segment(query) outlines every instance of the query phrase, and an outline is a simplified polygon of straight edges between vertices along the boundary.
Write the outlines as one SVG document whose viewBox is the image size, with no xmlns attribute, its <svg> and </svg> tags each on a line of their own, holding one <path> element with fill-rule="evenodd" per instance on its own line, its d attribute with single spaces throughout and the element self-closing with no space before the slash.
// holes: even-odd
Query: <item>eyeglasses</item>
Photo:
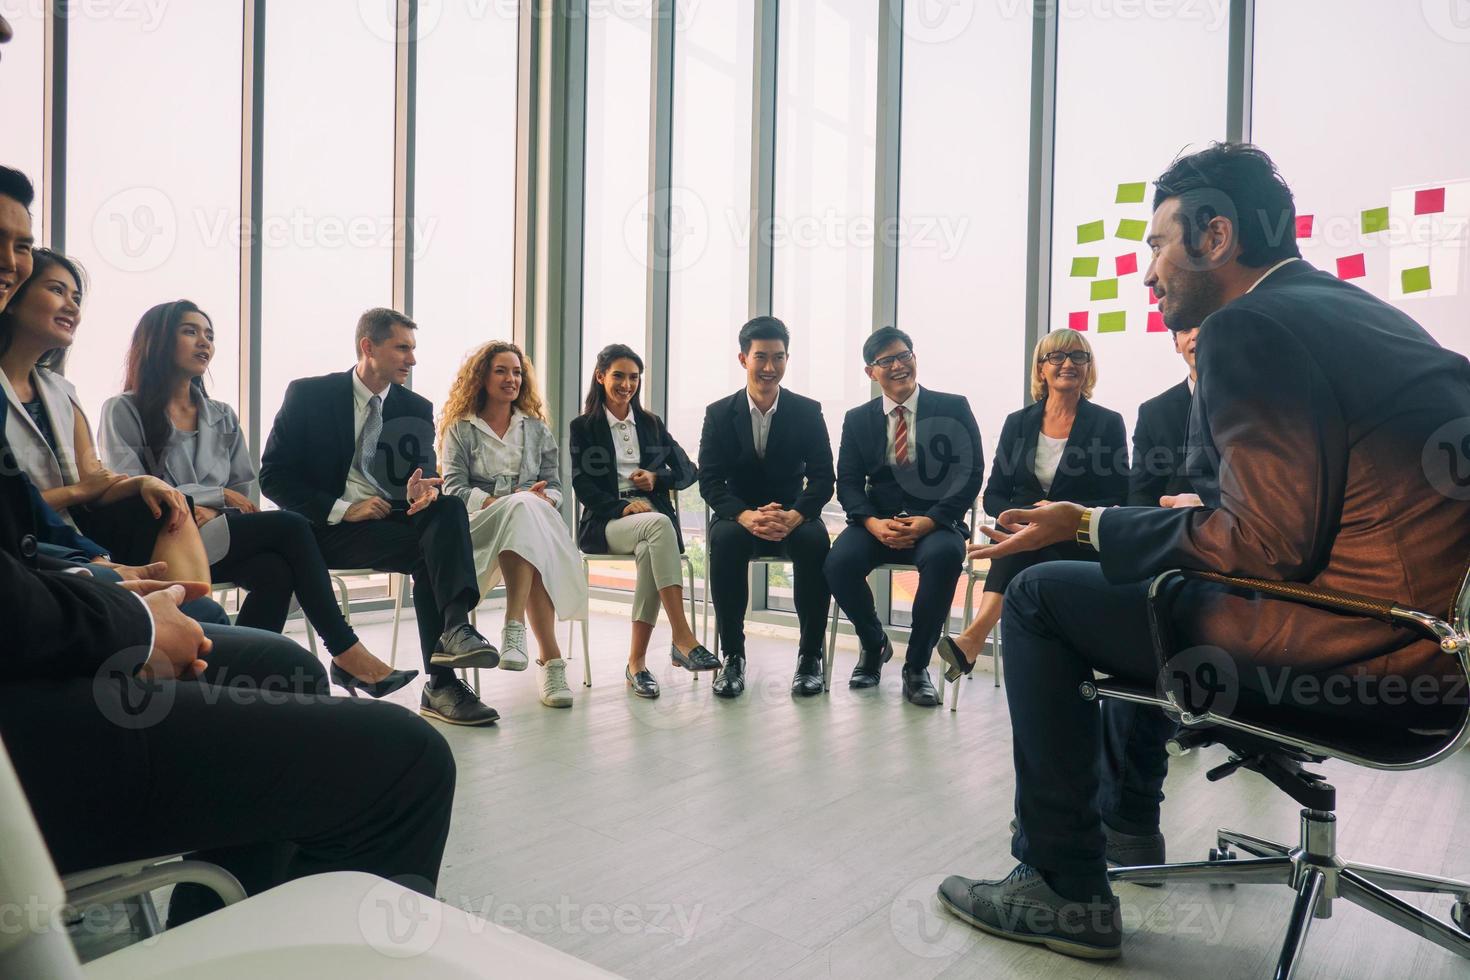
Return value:
<svg viewBox="0 0 1470 980">
<path fill-rule="evenodd" d="M 1074 350 L 1070 351 L 1055 351 L 1042 355 L 1038 362 L 1044 361 L 1053 365 L 1060 365 L 1070 359 L 1073 364 L 1078 366 L 1087 365 L 1092 359 L 1091 353 L 1081 350 Z"/>
<path fill-rule="evenodd" d="M 872 362 L 871 366 L 877 367 L 886 370 L 891 369 L 897 365 L 906 365 L 912 361 L 915 353 L 911 350 L 907 350 L 900 353 L 880 358 Z"/>
</svg>

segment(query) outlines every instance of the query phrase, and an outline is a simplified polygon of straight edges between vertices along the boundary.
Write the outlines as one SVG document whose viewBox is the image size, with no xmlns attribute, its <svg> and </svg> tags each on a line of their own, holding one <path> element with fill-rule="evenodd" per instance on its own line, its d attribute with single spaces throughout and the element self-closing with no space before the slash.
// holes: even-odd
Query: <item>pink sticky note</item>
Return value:
<svg viewBox="0 0 1470 980">
<path fill-rule="evenodd" d="M 1155 305 L 1159 302 L 1159 298 L 1150 285 L 1149 290 L 1149 305 Z"/>
<path fill-rule="evenodd" d="M 1136 253 L 1129 253 L 1115 257 L 1115 269 L 1116 275 L 1120 276 L 1137 272 L 1138 268 L 1138 262 Z"/>
<path fill-rule="evenodd" d="M 1167 325 L 1166 327 L 1161 311 L 1149 311 L 1147 323 L 1146 332 L 1167 332 Z"/>
<path fill-rule="evenodd" d="M 1351 255 L 1337 258 L 1337 269 L 1339 278 L 1345 280 L 1364 277 L 1366 273 L 1364 253 L 1358 253 Z"/>
<path fill-rule="evenodd" d="M 1085 311 L 1075 312 L 1069 314 L 1068 325 L 1070 329 L 1078 331 L 1084 331 L 1088 330 L 1089 313 Z"/>
<path fill-rule="evenodd" d="M 1415 195 L 1415 215 L 1437 213 L 1445 211 L 1445 187 L 1417 191 Z"/>
<path fill-rule="evenodd" d="M 1298 215 L 1296 218 L 1296 238 L 1311 238 L 1313 231 L 1314 215 Z"/>
</svg>

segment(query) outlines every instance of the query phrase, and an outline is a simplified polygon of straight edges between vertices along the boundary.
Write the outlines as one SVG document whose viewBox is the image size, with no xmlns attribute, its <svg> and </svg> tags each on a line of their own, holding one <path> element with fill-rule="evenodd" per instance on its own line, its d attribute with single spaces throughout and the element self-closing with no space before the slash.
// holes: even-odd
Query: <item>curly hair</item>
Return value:
<svg viewBox="0 0 1470 980">
<path fill-rule="evenodd" d="M 522 372 L 521 390 L 513 406 L 525 415 L 538 419 L 550 427 L 550 421 L 539 393 L 534 368 L 530 360 L 516 344 L 506 341 L 490 341 L 471 351 L 465 358 L 451 387 L 443 409 L 438 433 L 439 451 L 442 456 L 444 437 L 450 427 L 460 420 L 478 415 L 484 408 L 487 399 L 485 381 L 495 357 L 502 353 L 514 353 L 520 361 Z"/>
</svg>

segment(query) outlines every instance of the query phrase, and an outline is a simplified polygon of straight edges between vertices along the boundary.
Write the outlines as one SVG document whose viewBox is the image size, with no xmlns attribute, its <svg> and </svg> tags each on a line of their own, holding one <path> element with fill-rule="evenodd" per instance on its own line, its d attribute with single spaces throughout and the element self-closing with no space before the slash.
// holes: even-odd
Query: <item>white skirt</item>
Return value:
<svg viewBox="0 0 1470 980">
<path fill-rule="evenodd" d="M 469 516 L 469 525 L 478 581 L 482 596 L 487 594 L 503 580 L 498 560 L 502 551 L 514 552 L 537 569 L 560 620 L 583 620 L 587 616 L 588 591 L 579 553 L 558 509 L 530 493 L 515 493 Z"/>
</svg>

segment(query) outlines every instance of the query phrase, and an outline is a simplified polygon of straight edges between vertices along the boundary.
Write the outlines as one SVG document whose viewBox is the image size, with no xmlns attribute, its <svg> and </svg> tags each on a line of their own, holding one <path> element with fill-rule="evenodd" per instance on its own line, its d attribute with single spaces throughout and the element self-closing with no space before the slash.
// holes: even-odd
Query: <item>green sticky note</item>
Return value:
<svg viewBox="0 0 1470 980">
<path fill-rule="evenodd" d="M 1361 216 L 1362 234 L 1369 234 L 1389 230 L 1389 207 L 1381 207 L 1362 211 Z"/>
<path fill-rule="evenodd" d="M 1134 219 L 1121 219 L 1114 237 L 1142 242 L 1145 236 L 1147 228 L 1147 221 Z"/>
<path fill-rule="evenodd" d="M 1105 236 L 1105 224 L 1103 219 L 1079 225 L 1077 229 L 1077 241 L 1079 245 L 1102 240 Z"/>
<path fill-rule="evenodd" d="M 1404 269 L 1401 274 L 1403 293 L 1409 293 L 1429 291 L 1431 287 L 1430 266 L 1417 267 Z"/>
<path fill-rule="evenodd" d="M 1091 300 L 1095 301 L 1111 299 L 1118 299 L 1118 278 L 1094 280 L 1091 284 Z"/>
<path fill-rule="evenodd" d="M 1097 333 L 1123 332 L 1126 328 L 1126 311 L 1114 311 L 1099 314 L 1097 321 Z"/>
<path fill-rule="evenodd" d="M 1071 277 L 1095 277 L 1098 273 L 1099 257 L 1076 257 L 1072 260 Z"/>
<path fill-rule="evenodd" d="M 1145 200 L 1146 182 L 1137 182 L 1135 183 L 1120 183 L 1117 187 L 1115 202 L 1120 204 L 1131 203 L 1141 203 Z"/>
</svg>

